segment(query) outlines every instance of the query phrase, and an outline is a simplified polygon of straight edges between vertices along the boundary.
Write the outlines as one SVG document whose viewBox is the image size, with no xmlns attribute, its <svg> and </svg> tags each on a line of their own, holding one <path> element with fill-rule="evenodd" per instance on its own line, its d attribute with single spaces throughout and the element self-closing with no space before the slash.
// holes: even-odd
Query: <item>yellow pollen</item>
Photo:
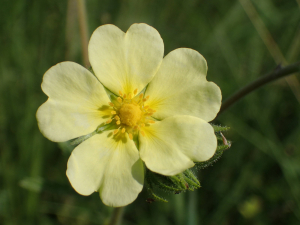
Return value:
<svg viewBox="0 0 300 225">
<path fill-rule="evenodd" d="M 116 114 L 116 111 L 111 111 L 111 114 L 114 114 L 112 115 Z"/>
<path fill-rule="evenodd" d="M 132 99 L 132 93 L 128 93 L 128 99 Z"/>
<path fill-rule="evenodd" d="M 148 123 L 150 123 L 154 124 L 156 122 L 152 120 L 149 120 Z"/>
<path fill-rule="evenodd" d="M 112 122 L 112 119 L 110 119 L 106 121 L 106 124 L 108 124 Z"/>
<path fill-rule="evenodd" d="M 119 97 L 118 96 L 117 101 L 120 103 L 122 103 L 122 99 Z"/>
<path fill-rule="evenodd" d="M 111 102 L 108 103 L 108 104 L 113 107 L 115 105 Z"/>
<path fill-rule="evenodd" d="M 143 97 L 143 93 L 139 95 L 139 98 L 142 99 Z"/>
<path fill-rule="evenodd" d="M 120 120 L 119 116 L 116 115 L 114 118 L 117 120 Z"/>
<path fill-rule="evenodd" d="M 126 99 L 126 94 L 125 95 L 124 93 L 123 98 Z"/>
<path fill-rule="evenodd" d="M 131 140 L 133 140 L 133 136 L 130 132 L 128 135 Z"/>
<path fill-rule="evenodd" d="M 115 122 L 117 123 L 115 124 L 120 125 L 120 121 L 119 120 Z"/>
<path fill-rule="evenodd" d="M 123 95 L 121 90 L 119 90 L 119 95 L 122 96 Z"/>
<path fill-rule="evenodd" d="M 139 106 L 138 105 L 127 103 L 129 104 L 123 104 L 119 111 L 119 115 L 121 122 L 129 126 L 134 126 L 138 123 L 141 118 L 142 114 L 142 112 Z"/>
<path fill-rule="evenodd" d="M 125 133 L 125 128 L 122 128 L 121 132 L 124 133 Z"/>
<path fill-rule="evenodd" d="M 136 88 L 134 91 L 134 95 L 136 95 L 138 90 Z"/>
<path fill-rule="evenodd" d="M 114 133 L 115 134 L 117 134 L 119 130 L 118 129 L 114 130 L 113 134 Z"/>
</svg>

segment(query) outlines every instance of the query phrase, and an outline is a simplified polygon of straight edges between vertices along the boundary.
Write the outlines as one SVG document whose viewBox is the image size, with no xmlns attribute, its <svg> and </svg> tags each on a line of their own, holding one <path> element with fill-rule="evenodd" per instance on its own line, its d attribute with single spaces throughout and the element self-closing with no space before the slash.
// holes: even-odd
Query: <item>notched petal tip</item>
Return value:
<svg viewBox="0 0 300 225">
<path fill-rule="evenodd" d="M 217 145 L 217 140 L 212 126 L 203 120 L 196 117 L 188 116 L 173 116 L 167 118 L 152 125 L 147 128 L 144 128 L 145 136 L 139 135 L 140 147 L 140 156 L 150 170 L 165 175 L 174 175 L 194 166 L 193 161 L 205 161 L 212 157 L 215 152 Z"/>
<path fill-rule="evenodd" d="M 43 78 L 42 87 L 43 92 L 50 98 L 37 110 L 37 118 L 39 127 L 44 136 L 52 141 L 59 142 L 63 142 L 92 132 L 96 129 L 98 125 L 106 121 L 103 117 L 106 112 L 103 112 L 98 110 L 100 106 L 107 105 L 109 99 L 103 86 L 95 77 L 92 73 L 82 66 L 73 62 L 62 62 L 54 66 L 47 70 Z"/>
<path fill-rule="evenodd" d="M 162 39 L 156 29 L 146 24 L 132 24 L 126 33 L 125 33 L 118 28 L 112 25 L 104 25 L 97 28 L 91 37 L 88 48 L 89 52 L 89 58 L 95 74 L 104 86 L 117 95 L 120 90 L 124 93 L 133 93 L 135 89 L 142 90 L 151 80 L 156 73 L 163 57 L 164 47 Z"/>
</svg>

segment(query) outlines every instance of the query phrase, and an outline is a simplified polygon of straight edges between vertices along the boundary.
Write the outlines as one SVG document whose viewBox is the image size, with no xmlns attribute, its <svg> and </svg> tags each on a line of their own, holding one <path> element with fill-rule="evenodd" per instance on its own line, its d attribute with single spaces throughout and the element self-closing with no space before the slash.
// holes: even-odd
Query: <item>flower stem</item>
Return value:
<svg viewBox="0 0 300 225">
<path fill-rule="evenodd" d="M 111 219 L 110 220 L 109 225 L 120 225 L 120 221 L 121 222 L 124 210 L 125 207 L 117 207 L 116 209 L 115 207 L 112 213 Z"/>
<path fill-rule="evenodd" d="M 277 68 L 273 71 L 263 76 L 258 78 L 258 79 L 247 85 L 238 91 L 226 100 L 224 102 L 221 107 L 220 111 L 218 115 L 219 115 L 224 111 L 226 110 L 235 103 L 248 94 L 262 86 L 270 82 L 279 78 L 287 76 L 297 72 L 300 72 L 300 61 L 298 62 L 293 64 L 285 67 L 279 67 Z"/>
<path fill-rule="evenodd" d="M 88 57 L 88 28 L 86 12 L 85 0 L 77 0 L 78 16 L 80 32 L 81 41 L 82 49 L 82 54 L 84 65 L 87 69 L 90 65 Z"/>
</svg>

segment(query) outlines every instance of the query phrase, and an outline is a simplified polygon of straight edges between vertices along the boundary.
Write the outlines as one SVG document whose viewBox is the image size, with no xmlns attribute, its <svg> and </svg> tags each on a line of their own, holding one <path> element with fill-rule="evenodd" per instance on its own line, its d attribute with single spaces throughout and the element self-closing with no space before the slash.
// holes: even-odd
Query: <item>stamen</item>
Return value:
<svg viewBox="0 0 300 225">
<path fill-rule="evenodd" d="M 118 125 L 120 125 L 121 121 L 120 123 L 120 120 L 117 120 L 116 123 Z"/>
<path fill-rule="evenodd" d="M 152 120 L 148 120 L 148 123 L 150 123 L 154 124 L 156 122 Z"/>
<path fill-rule="evenodd" d="M 125 94 L 124 94 L 123 97 L 125 100 L 127 95 Z"/>
<path fill-rule="evenodd" d="M 116 115 L 114 118 L 117 120 L 120 120 L 119 116 Z"/>
<path fill-rule="evenodd" d="M 128 99 L 132 99 L 132 93 L 128 93 Z"/>
<path fill-rule="evenodd" d="M 125 133 L 125 128 L 122 128 L 121 132 L 124 133 Z"/>
<path fill-rule="evenodd" d="M 114 135 L 117 134 L 119 130 L 117 129 L 113 131 Z"/>
<path fill-rule="evenodd" d="M 143 97 L 143 93 L 139 95 L 139 98 L 142 99 Z"/>
<path fill-rule="evenodd" d="M 144 109 L 150 108 L 149 107 L 149 105 L 145 106 L 144 105 Z"/>
<path fill-rule="evenodd" d="M 112 122 L 112 119 L 110 119 L 106 121 L 106 124 L 108 124 Z"/>
<path fill-rule="evenodd" d="M 133 135 L 130 133 L 128 134 L 130 139 L 133 140 Z"/>
<path fill-rule="evenodd" d="M 115 105 L 111 102 L 108 103 L 108 104 L 113 107 Z"/>
<path fill-rule="evenodd" d="M 134 91 L 134 95 L 136 95 L 138 90 L 136 88 Z"/>
<path fill-rule="evenodd" d="M 141 127 L 145 127 L 145 124 L 143 123 L 140 124 Z"/>
<path fill-rule="evenodd" d="M 118 96 L 117 101 L 120 103 L 122 103 L 122 99 L 119 97 Z"/>
<path fill-rule="evenodd" d="M 112 116 L 113 115 L 116 114 L 116 111 L 111 111 Z"/>
<path fill-rule="evenodd" d="M 119 95 L 122 96 L 123 95 L 121 90 L 119 90 Z"/>
<path fill-rule="evenodd" d="M 144 102 L 148 100 L 149 98 L 149 96 L 148 96 L 142 100 L 144 101 Z"/>
</svg>

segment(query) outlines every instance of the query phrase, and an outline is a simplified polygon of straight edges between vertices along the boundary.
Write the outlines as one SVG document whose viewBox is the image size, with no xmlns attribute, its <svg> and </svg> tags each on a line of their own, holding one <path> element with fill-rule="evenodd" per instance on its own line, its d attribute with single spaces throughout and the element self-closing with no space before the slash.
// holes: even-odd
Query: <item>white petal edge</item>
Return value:
<svg viewBox="0 0 300 225">
<path fill-rule="evenodd" d="M 156 75 L 148 86 L 145 95 L 150 95 L 150 99 L 145 103 L 157 112 L 152 116 L 161 120 L 169 116 L 178 115 L 190 115 L 209 121 L 213 120 L 216 116 L 220 108 L 222 98 L 220 88 L 215 83 L 206 81 L 207 65 L 206 61 L 201 54 L 194 50 L 186 48 L 180 48 L 171 52 L 164 58 L 160 68 Z"/>
<path fill-rule="evenodd" d="M 104 25 L 97 28 L 92 35 L 88 46 L 89 56 L 89 60 L 96 75 L 102 84 L 111 91 L 118 95 L 119 91 L 126 94 L 135 90 L 138 89 L 137 93 L 139 93 L 152 79 L 156 73 L 163 58 L 164 50 L 164 44 L 157 30 L 146 24 L 134 24 L 127 30 L 126 34 L 117 27 L 113 25 Z"/>
<path fill-rule="evenodd" d="M 80 65 L 73 62 L 62 62 L 50 68 L 45 74 L 43 78 L 42 87 L 43 92 L 49 97 L 47 101 L 39 107 L 36 116 L 38 121 L 38 125 L 43 135 L 52 141 L 57 142 L 63 142 L 89 133 L 93 131 L 102 123 L 107 120 L 106 116 L 108 112 L 105 106 L 108 105 L 109 99 L 103 87 L 93 74 Z"/>
<path fill-rule="evenodd" d="M 107 131 L 100 134 L 97 134 L 82 143 L 74 149 L 68 161 L 67 168 L 67 176 L 73 188 L 81 195 L 89 195 L 98 190 L 104 204 L 114 207 L 119 207 L 127 205 L 134 201 L 142 190 L 144 174 L 142 161 L 140 160 L 138 151 L 133 142 L 127 136 L 117 141 L 113 138 L 111 131 Z"/>
<path fill-rule="evenodd" d="M 197 162 L 206 161 L 214 155 L 217 147 L 217 141 L 214 130 L 210 124 L 200 118 L 189 116 L 172 116 L 160 121 L 158 121 L 150 126 L 144 128 L 145 136 L 139 135 L 140 149 L 140 157 L 145 163 L 147 168 L 154 172 L 164 175 L 169 176 L 175 175 L 195 165 L 192 161 Z"/>
</svg>

